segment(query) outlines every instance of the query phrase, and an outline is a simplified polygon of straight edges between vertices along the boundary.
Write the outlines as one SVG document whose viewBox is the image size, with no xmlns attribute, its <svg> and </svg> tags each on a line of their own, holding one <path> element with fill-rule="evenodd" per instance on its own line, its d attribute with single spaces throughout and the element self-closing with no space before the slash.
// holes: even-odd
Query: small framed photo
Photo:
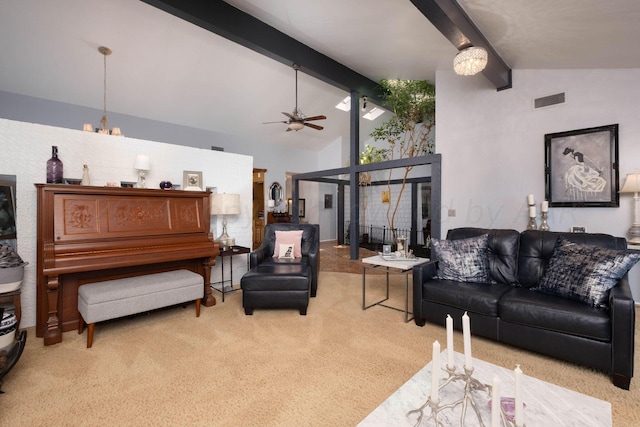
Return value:
<svg viewBox="0 0 640 427">
<path fill-rule="evenodd" d="M 618 137 L 618 124 L 603 126 L 549 134 L 545 134 L 545 195 L 550 207 L 619 207 Z"/>
<path fill-rule="evenodd" d="M 586 227 L 582 226 L 572 226 L 571 228 L 571 232 L 574 233 L 586 233 Z"/>
<path fill-rule="evenodd" d="M 327 209 L 331 209 L 332 207 L 332 194 L 325 194 L 324 197 L 324 208 Z"/>
<path fill-rule="evenodd" d="M 203 186 L 202 171 L 183 171 L 183 185 L 185 191 L 203 191 Z"/>
</svg>

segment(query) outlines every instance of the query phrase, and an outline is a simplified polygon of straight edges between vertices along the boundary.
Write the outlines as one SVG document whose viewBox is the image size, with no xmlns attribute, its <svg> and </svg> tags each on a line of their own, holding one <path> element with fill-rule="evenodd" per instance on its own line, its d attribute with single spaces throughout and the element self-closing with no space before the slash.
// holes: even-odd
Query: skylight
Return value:
<svg viewBox="0 0 640 427">
<path fill-rule="evenodd" d="M 373 107 L 370 111 L 363 115 L 363 118 L 371 121 L 374 120 L 380 116 L 385 112 L 381 109 L 377 107 Z"/>
<path fill-rule="evenodd" d="M 350 96 L 347 96 L 337 105 L 334 107 L 343 111 L 350 111 L 351 98 Z"/>
</svg>

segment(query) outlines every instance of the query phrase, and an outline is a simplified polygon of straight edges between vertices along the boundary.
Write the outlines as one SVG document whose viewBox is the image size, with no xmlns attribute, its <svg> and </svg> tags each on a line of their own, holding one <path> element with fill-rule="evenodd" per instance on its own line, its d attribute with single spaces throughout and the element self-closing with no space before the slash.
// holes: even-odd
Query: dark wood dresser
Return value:
<svg viewBox="0 0 640 427">
<path fill-rule="evenodd" d="M 204 277 L 204 306 L 213 306 L 216 302 L 209 287 L 211 267 L 220 251 L 210 232 L 209 192 L 64 185 L 54 184 L 36 184 L 38 208 L 37 233 L 37 305 L 36 336 L 43 337 L 45 346 L 62 341 L 62 332 L 77 329 L 78 316 L 77 305 L 78 287 L 85 283 L 107 280 L 186 268 Z"/>
</svg>

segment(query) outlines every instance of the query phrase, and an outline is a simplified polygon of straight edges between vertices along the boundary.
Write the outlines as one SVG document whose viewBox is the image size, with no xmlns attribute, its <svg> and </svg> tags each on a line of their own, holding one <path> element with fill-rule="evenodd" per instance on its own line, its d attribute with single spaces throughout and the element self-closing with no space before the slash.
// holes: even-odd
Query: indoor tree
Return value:
<svg viewBox="0 0 640 427">
<path fill-rule="evenodd" d="M 370 134 L 376 141 L 386 141 L 388 145 L 386 160 L 407 159 L 434 153 L 434 142 L 432 132 L 435 126 L 435 87 L 432 83 L 422 80 L 385 80 L 380 82 L 383 92 L 384 106 L 393 112 L 394 116 Z M 414 166 L 405 166 L 401 187 L 392 210 L 393 203 L 389 203 L 387 210 L 387 218 L 388 224 L 393 233 L 394 242 L 397 238 L 395 227 L 395 218 L 406 184 L 407 177 Z M 389 169 L 387 187 L 390 195 L 392 169 Z"/>
</svg>

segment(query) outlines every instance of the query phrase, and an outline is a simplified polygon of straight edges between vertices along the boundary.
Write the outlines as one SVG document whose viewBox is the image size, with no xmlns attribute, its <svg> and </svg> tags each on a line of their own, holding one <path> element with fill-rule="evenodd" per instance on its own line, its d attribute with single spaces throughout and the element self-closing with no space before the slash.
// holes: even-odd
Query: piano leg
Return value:
<svg viewBox="0 0 640 427">
<path fill-rule="evenodd" d="M 47 277 L 47 301 L 48 305 L 47 310 L 48 316 L 44 333 L 44 345 L 46 346 L 58 343 L 62 341 L 62 337 L 57 310 L 59 291 L 58 293 L 59 284 L 58 275 Z"/>
<path fill-rule="evenodd" d="M 215 264 L 215 258 L 208 258 L 203 262 L 204 270 L 204 297 L 202 300 L 202 304 L 207 307 L 214 306 L 216 303 L 216 299 L 212 294 L 212 290 L 210 285 L 211 281 L 211 266 Z"/>
</svg>

